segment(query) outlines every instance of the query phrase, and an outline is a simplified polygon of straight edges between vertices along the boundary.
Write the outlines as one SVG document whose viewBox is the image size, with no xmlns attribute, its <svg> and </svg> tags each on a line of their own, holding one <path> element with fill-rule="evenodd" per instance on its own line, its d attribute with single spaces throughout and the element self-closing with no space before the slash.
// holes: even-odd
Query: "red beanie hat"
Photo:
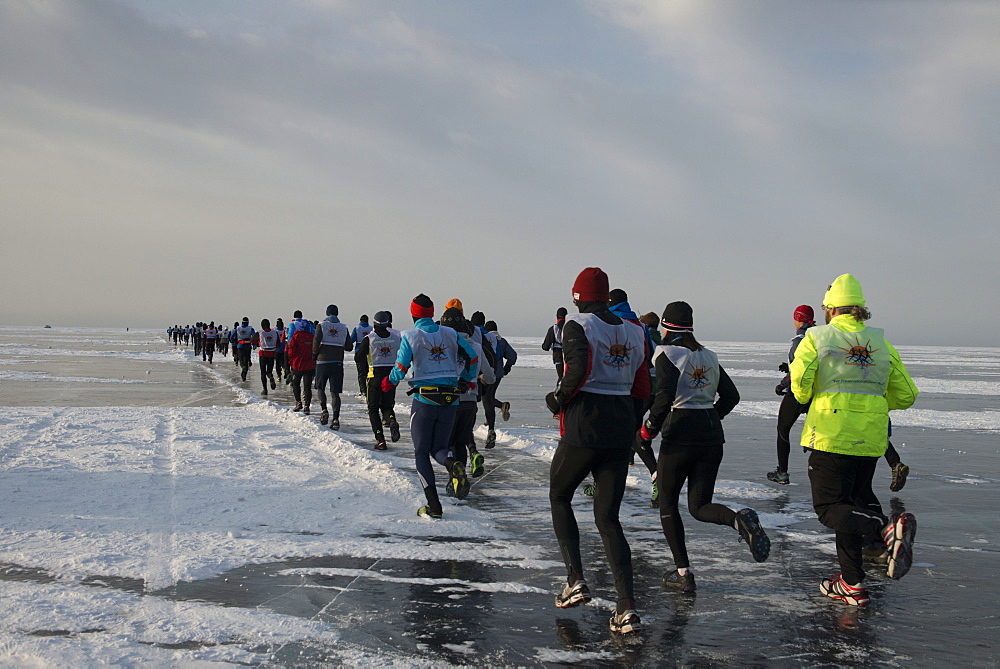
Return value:
<svg viewBox="0 0 1000 669">
<path fill-rule="evenodd" d="M 815 321 L 813 308 L 808 305 L 799 305 L 794 311 L 793 316 L 794 320 L 802 322 L 814 323 Z"/>
<path fill-rule="evenodd" d="M 423 294 L 420 294 L 412 300 L 410 307 L 410 313 L 413 318 L 428 318 L 433 317 L 434 313 L 433 303 L 429 297 Z"/>
<path fill-rule="evenodd" d="M 580 302 L 609 302 L 609 277 L 598 267 L 589 267 L 581 271 L 573 284 L 572 293 L 573 299 Z"/>
</svg>

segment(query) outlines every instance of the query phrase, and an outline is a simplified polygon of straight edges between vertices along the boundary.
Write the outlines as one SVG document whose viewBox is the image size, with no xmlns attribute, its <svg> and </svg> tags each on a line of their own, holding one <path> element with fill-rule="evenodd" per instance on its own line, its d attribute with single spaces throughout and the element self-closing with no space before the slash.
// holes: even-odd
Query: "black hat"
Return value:
<svg viewBox="0 0 1000 669">
<path fill-rule="evenodd" d="M 692 309 L 688 303 L 681 301 L 669 303 L 663 311 L 661 322 L 662 326 L 668 330 L 676 332 L 693 332 L 693 313 Z"/>
<path fill-rule="evenodd" d="M 445 310 L 440 319 L 440 325 L 450 327 L 460 332 L 466 332 L 466 321 L 463 314 L 459 309 L 453 307 Z"/>
<path fill-rule="evenodd" d="M 374 314 L 374 325 L 379 326 L 386 326 L 391 325 L 392 319 L 391 314 L 386 311 L 379 311 Z"/>
<path fill-rule="evenodd" d="M 559 319 L 563 319 L 567 316 L 568 312 L 566 308 L 565 307 L 561 307 L 557 309 L 556 314 L 556 318 Z"/>
<path fill-rule="evenodd" d="M 610 299 L 609 301 L 611 305 L 616 305 L 628 301 L 628 297 L 625 291 L 621 289 L 612 289 L 609 294 Z"/>
<path fill-rule="evenodd" d="M 339 308 L 335 305 L 332 304 L 327 307 L 326 312 L 327 316 L 339 316 Z"/>
<path fill-rule="evenodd" d="M 484 326 L 486 321 L 485 315 L 482 311 L 477 311 L 472 314 L 470 321 L 473 325 L 478 326 Z"/>
</svg>

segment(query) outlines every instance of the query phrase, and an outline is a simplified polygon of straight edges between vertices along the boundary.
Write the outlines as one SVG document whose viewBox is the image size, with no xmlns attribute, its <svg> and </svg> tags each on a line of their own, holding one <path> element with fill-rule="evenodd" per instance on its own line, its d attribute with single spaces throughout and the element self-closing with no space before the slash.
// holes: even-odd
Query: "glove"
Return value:
<svg viewBox="0 0 1000 669">
<path fill-rule="evenodd" d="M 545 396 L 545 400 L 547 408 L 551 411 L 554 416 L 559 414 L 561 412 L 562 408 L 556 399 L 554 392 L 550 392 Z"/>
<path fill-rule="evenodd" d="M 788 374 L 790 371 L 789 366 L 787 362 L 784 362 L 778 365 L 778 371 Z"/>
<path fill-rule="evenodd" d="M 643 424 L 639 431 L 639 435 L 642 441 L 651 443 L 654 438 L 658 435 L 658 431 L 648 429 L 646 424 Z"/>
<path fill-rule="evenodd" d="M 503 367 L 503 372 L 505 376 L 509 374 L 512 368 L 512 365 L 508 364 Z"/>
<path fill-rule="evenodd" d="M 391 383 L 390 378 L 387 376 L 382 379 L 381 386 L 381 390 L 386 393 L 390 392 L 394 389 L 394 385 Z"/>
<path fill-rule="evenodd" d="M 780 396 L 784 396 L 785 394 L 785 386 L 781 384 L 779 384 L 775 386 L 775 391 L 776 395 Z"/>
<path fill-rule="evenodd" d="M 652 440 L 645 439 L 642 434 L 645 428 L 640 428 L 635 435 L 635 445 L 634 450 L 639 451 L 647 449 L 651 449 Z"/>
<path fill-rule="evenodd" d="M 469 388 L 470 384 L 467 380 L 459 378 L 456 385 L 458 389 L 461 393 L 465 393 Z"/>
</svg>

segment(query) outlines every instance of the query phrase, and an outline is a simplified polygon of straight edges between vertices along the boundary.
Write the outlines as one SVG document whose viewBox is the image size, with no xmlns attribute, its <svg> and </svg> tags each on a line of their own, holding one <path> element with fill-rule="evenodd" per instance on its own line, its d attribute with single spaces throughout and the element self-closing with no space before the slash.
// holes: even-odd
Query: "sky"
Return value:
<svg viewBox="0 0 1000 669">
<path fill-rule="evenodd" d="M 997 294 L 1000 196 L 1000 2 L 612 0 L 569 2 L 487 1 L 25 0 L 0 3 L 0 259 L 4 269 L 0 324 L 136 327 L 291 316 L 293 309 L 319 320 L 333 302 L 346 322 L 388 308 L 405 327 L 408 302 L 421 291 L 442 307 L 453 296 L 498 322 L 502 334 L 541 337 L 561 305 L 572 309 L 570 289 L 581 268 L 599 265 L 640 314 L 683 299 L 694 308 L 696 333 L 702 340 L 781 341 L 793 335 L 792 312 L 799 303 L 819 307 L 828 283 L 847 271 L 860 279 L 876 325 L 897 345 L 996 346 L 1000 321 L 990 299 Z"/>
</svg>

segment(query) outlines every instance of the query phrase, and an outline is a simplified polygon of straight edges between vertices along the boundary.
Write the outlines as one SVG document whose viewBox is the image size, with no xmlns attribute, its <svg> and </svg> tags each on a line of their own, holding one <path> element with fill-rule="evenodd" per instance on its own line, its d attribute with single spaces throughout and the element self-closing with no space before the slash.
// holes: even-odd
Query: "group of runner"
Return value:
<svg viewBox="0 0 1000 669">
<path fill-rule="evenodd" d="M 770 541 L 753 509 L 734 510 L 712 501 L 725 440 L 722 421 L 740 401 L 739 392 L 714 353 L 695 339 L 692 307 L 684 301 L 670 302 L 658 318 L 636 317 L 623 290 L 609 290 L 608 276 L 599 268 L 585 268 L 571 288 L 577 315 L 561 307 L 541 346 L 552 352 L 558 378 L 556 389 L 545 397 L 547 406 L 560 421 L 560 440 L 550 468 L 550 500 L 554 529 L 567 571 L 567 582 L 554 601 L 558 608 L 577 606 L 591 600 L 580 551 L 580 535 L 570 500 L 588 475 L 593 477 L 594 516 L 614 579 L 617 595 L 616 610 L 609 623 L 612 631 L 626 634 L 638 631 L 642 625 L 635 606 L 631 552 L 618 517 L 632 451 L 636 452 L 649 470 L 653 483 L 652 506 L 658 506 L 662 529 L 676 566 L 664 576 L 664 585 L 692 594 L 696 588 L 677 505 L 682 487 L 686 482 L 689 512 L 697 520 L 733 528 L 748 545 L 753 559 L 762 563 L 770 554 Z M 898 580 L 910 569 L 917 520 L 907 512 L 885 516 L 871 486 L 876 463 L 889 449 L 888 410 L 909 408 L 919 393 L 899 357 L 880 330 L 864 324 L 870 318 L 859 282 L 847 273 L 831 283 L 822 302 L 828 325 L 813 327 L 812 310 L 802 306 L 794 312 L 798 332 L 780 390 L 788 388 L 797 407 L 779 411 L 779 467 L 767 479 L 787 484 L 788 415 L 808 414 L 800 443 L 810 453 L 809 472 L 814 507 L 821 523 L 834 530 L 841 573 L 820 583 L 820 593 L 850 605 L 865 606 L 871 601 L 864 586 L 863 548 L 877 543 L 885 557 L 888 577 Z M 908 471 L 895 457 L 892 490 L 901 489 Z M 658 458 L 652 451 L 652 441 L 661 436 Z"/>
<path fill-rule="evenodd" d="M 549 494 L 554 530 L 567 571 L 567 584 L 554 599 L 557 608 L 575 607 L 592 599 L 584 575 L 579 530 L 571 503 L 575 491 L 590 475 L 595 519 L 615 582 L 617 601 L 610 628 L 626 635 L 642 628 L 636 608 L 630 548 L 618 519 L 629 466 L 635 452 L 651 474 L 652 498 L 676 567 L 664 576 L 664 585 L 689 593 L 697 590 L 679 510 L 679 496 L 686 483 L 689 513 L 698 521 L 730 527 L 758 563 L 768 559 L 771 543 L 753 508 L 735 510 L 712 501 L 725 440 L 722 421 L 740 401 L 740 393 L 714 353 L 695 339 L 693 309 L 685 301 L 670 302 L 662 312 L 636 316 L 623 289 L 610 290 L 608 276 L 596 266 L 580 272 L 571 290 L 577 314 L 560 307 L 542 345 L 552 353 L 559 381 L 544 401 L 560 425 L 560 440 L 551 464 Z M 479 402 L 483 402 L 488 428 L 485 449 L 494 448 L 496 408 L 507 421 L 511 404 L 496 399 L 496 388 L 515 363 L 518 355 L 480 311 L 466 318 L 461 300 L 451 299 L 436 322 L 432 298 L 420 293 L 409 304 L 412 329 L 394 329 L 392 313 L 384 309 L 350 329 L 339 320 L 337 305 L 328 305 L 324 321 L 309 321 L 297 310 L 288 326 L 263 319 L 257 332 L 246 318 L 221 332 L 213 323 L 167 330 L 170 338 L 191 337 L 210 363 L 215 340 L 231 342 L 244 382 L 250 366 L 250 351 L 257 348 L 263 396 L 284 376 L 294 395 L 296 412 L 310 413 L 313 388 L 318 391 L 322 424 L 339 430 L 344 355 L 354 350 L 360 393 L 365 399 L 377 450 L 386 450 L 385 427 L 393 443 L 401 437 L 394 410 L 397 385 L 409 376 L 410 428 L 418 476 L 426 501 L 417 514 L 435 520 L 444 516 L 432 462 L 445 468 L 445 494 L 464 500 L 471 489 L 469 478 L 483 475 L 483 460 L 473 436 Z M 888 410 L 909 408 L 918 392 L 897 353 L 880 330 L 864 324 L 870 318 L 858 280 L 846 273 L 829 286 L 822 305 L 828 325 L 816 326 L 811 308 L 802 304 L 793 314 L 797 330 L 777 393 L 783 396 L 778 423 L 778 468 L 767 477 L 778 485 L 788 483 L 789 430 L 797 415 L 807 414 L 800 444 L 810 453 L 809 472 L 814 507 L 821 522 L 835 531 L 841 573 L 820 583 L 820 593 L 851 605 L 866 606 L 871 601 L 863 585 L 862 549 L 877 544 L 884 554 L 889 578 L 899 579 L 910 569 L 917 520 L 909 512 L 885 516 L 871 486 L 876 461 L 890 450 Z M 908 470 L 895 455 L 892 490 L 902 489 Z M 660 437 L 658 456 L 651 446 Z"/>
<path fill-rule="evenodd" d="M 352 330 L 339 320 L 339 307 L 329 304 L 324 321 L 309 321 L 297 310 L 287 328 L 279 318 L 274 329 L 265 318 L 257 331 L 246 316 L 231 329 L 220 333 L 212 323 L 181 329 L 195 345 L 195 355 L 212 348 L 201 344 L 215 338 L 232 343 L 234 364 L 240 365 L 242 381 L 246 381 L 254 348 L 258 353 L 262 396 L 275 389 L 283 375 L 295 398 L 294 411 L 310 415 L 314 389 L 321 408 L 320 424 L 339 430 L 345 354 L 353 350 L 358 372 L 359 396 L 365 399 L 377 450 L 388 449 L 384 428 L 388 428 L 391 442 L 400 440 L 400 429 L 395 414 L 396 385 L 413 369 L 410 393 L 413 397 L 410 424 L 418 474 L 427 502 L 417 513 L 432 519 L 441 519 L 443 512 L 437 491 L 431 458 L 444 466 L 448 474 L 446 493 L 463 500 L 470 490 L 466 467 L 472 477 L 482 476 L 486 469 L 473 435 L 479 403 L 483 403 L 487 426 L 486 449 L 496 447 L 495 417 L 498 409 L 504 421 L 510 418 L 511 403 L 497 399 L 496 392 L 502 378 L 510 372 L 517 359 L 516 351 L 497 331 L 497 325 L 478 310 L 466 320 L 461 300 L 451 299 L 440 319 L 435 323 L 433 301 L 421 294 L 410 304 L 414 328 L 402 331 L 393 328 L 391 311 L 376 311 L 372 323 L 366 314 Z M 168 328 L 167 336 L 177 342 L 176 328 Z"/>
</svg>

